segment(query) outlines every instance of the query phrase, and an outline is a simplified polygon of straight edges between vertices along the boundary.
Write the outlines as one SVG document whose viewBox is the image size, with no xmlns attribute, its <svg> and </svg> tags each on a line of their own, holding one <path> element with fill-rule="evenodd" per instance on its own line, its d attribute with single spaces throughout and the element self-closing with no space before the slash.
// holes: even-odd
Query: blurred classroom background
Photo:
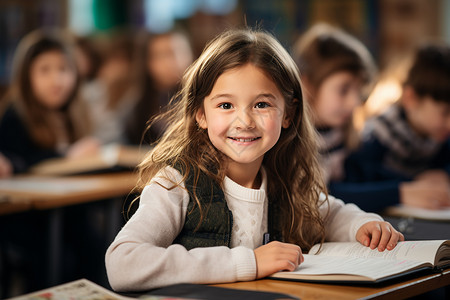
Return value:
<svg viewBox="0 0 450 300">
<path fill-rule="evenodd" d="M 438 40 L 450 43 L 450 1 L 441 0 L 248 0 L 36 0 L 0 0 L 0 99 L 4 98 L 11 80 L 12 62 L 17 45 L 24 36 L 33 30 L 44 27 L 54 27 L 67 29 L 81 40 L 85 38 L 90 47 L 94 47 L 95 53 L 88 68 L 101 68 L 97 65 L 115 55 L 112 50 L 118 50 L 130 64 L 130 66 L 116 65 L 92 76 L 104 73 L 108 76 L 121 75 L 120 85 L 116 84 L 110 91 L 120 93 L 120 97 L 127 98 L 125 90 L 136 82 L 130 82 L 131 64 L 137 54 L 134 47 L 142 32 L 153 34 L 160 34 L 175 30 L 186 35 L 192 49 L 192 60 L 199 55 L 207 41 L 226 29 L 246 26 L 262 28 L 274 34 L 290 52 L 298 37 L 315 23 L 323 22 L 340 27 L 356 37 L 366 45 L 374 57 L 381 74 L 387 79 L 379 81 L 367 103 L 373 111 L 381 111 L 390 102 L 397 100 L 401 92 L 400 80 L 403 75 L 392 69 L 398 62 L 415 49 L 416 45 L 426 40 Z M 104 286 L 108 286 L 102 259 L 107 246 L 110 240 L 106 240 L 97 250 L 100 262 L 89 262 L 93 268 L 101 266 L 101 275 L 67 274 L 64 280 L 75 280 L 81 276 L 86 277 Z M 11 291 L 11 287 L 0 287 L 0 294 L 12 296 L 28 291 L 21 288 L 19 279 L 19 284 Z M 77 257 L 71 257 L 73 265 L 85 263 Z M 108 144 L 110 138 L 115 142 L 121 142 L 118 137 L 103 137 Z M 111 44 L 111 36 L 123 38 Z M 116 233 L 119 226 L 107 229 Z M 63 279 L 57 278 L 54 284 L 60 284 Z M 116 206 L 118 215 L 122 207 Z M 6 217 L 0 216 L 6 224 Z M 15 216 L 8 216 L 11 220 Z M 139 143 L 139 139 L 133 143 Z"/>
<path fill-rule="evenodd" d="M 131 31 L 145 29 L 154 33 L 160 33 L 179 27 L 189 35 L 195 54 L 199 54 L 206 41 L 225 29 L 245 25 L 261 27 L 273 33 L 288 49 L 298 36 L 314 23 L 322 21 L 338 26 L 361 39 L 370 50 L 381 68 L 413 48 L 416 43 L 424 39 L 437 38 L 450 42 L 450 2 L 443 0 L 303 0 L 263 0 L 259 1 L 245 0 L 132 0 L 128 1 L 114 0 L 38 0 L 34 1 L 20 0 L 1 0 L 0 8 L 0 96 L 4 93 L 9 81 L 13 53 L 20 39 L 31 30 L 44 26 L 48 26 L 68 28 L 79 36 L 89 36 L 93 37 L 106 34 L 119 29 Z"/>
</svg>

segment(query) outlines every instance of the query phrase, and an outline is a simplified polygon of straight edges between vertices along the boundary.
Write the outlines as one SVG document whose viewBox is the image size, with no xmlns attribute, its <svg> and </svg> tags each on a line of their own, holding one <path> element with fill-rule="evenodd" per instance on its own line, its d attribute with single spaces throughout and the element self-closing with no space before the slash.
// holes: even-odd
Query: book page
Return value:
<svg viewBox="0 0 450 300">
<path fill-rule="evenodd" d="M 280 272 L 273 275 L 273 277 L 278 277 L 304 279 L 315 279 L 313 275 L 336 275 L 341 274 L 359 276 L 363 276 L 370 280 L 374 280 L 394 275 L 422 266 L 420 262 L 404 260 L 395 261 L 370 258 L 344 257 L 336 257 L 316 255 L 311 255 L 305 254 L 305 260 L 294 272 Z M 357 281 L 357 278 L 352 279 Z"/>
<path fill-rule="evenodd" d="M 70 300 L 74 299 L 81 300 L 122 300 L 131 299 L 133 298 L 121 296 L 110 291 L 90 281 L 85 279 L 74 281 L 69 283 L 57 286 L 37 292 L 14 298 L 9 300 L 32 300 L 36 299 L 57 300 Z"/>
<path fill-rule="evenodd" d="M 175 296 L 162 296 L 145 294 L 143 295 L 138 295 L 131 297 L 120 295 L 86 279 L 78 280 L 35 292 L 21 296 L 8 299 L 9 300 L 130 300 L 134 299 L 153 300 L 193 300 L 195 299 Z"/>
<path fill-rule="evenodd" d="M 446 240 L 438 240 L 436 241 L 409 241 L 399 242 L 395 248 L 391 251 L 385 250 L 381 253 L 376 249 L 371 249 L 362 245 L 358 242 L 340 243 L 324 243 L 320 252 L 319 255 L 334 256 L 340 256 L 338 257 L 346 256 L 362 258 L 381 258 L 389 260 L 411 260 L 424 262 L 428 262 L 434 265 L 436 253 L 440 246 Z M 316 254 L 319 245 L 315 245 L 309 252 L 309 254 Z"/>
</svg>

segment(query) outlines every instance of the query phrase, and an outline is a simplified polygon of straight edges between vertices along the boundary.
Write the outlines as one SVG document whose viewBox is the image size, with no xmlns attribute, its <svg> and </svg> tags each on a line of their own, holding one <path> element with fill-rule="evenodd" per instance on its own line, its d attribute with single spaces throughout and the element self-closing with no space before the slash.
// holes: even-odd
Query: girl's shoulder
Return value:
<svg viewBox="0 0 450 300">
<path fill-rule="evenodd" d="M 168 189 L 172 189 L 174 186 L 184 186 L 183 179 L 183 175 L 180 173 L 181 172 L 172 166 L 168 165 L 167 166 L 161 169 L 157 172 L 155 176 L 153 176 L 147 185 L 148 186 L 152 185 L 153 184 L 157 184 L 162 186 Z"/>
</svg>

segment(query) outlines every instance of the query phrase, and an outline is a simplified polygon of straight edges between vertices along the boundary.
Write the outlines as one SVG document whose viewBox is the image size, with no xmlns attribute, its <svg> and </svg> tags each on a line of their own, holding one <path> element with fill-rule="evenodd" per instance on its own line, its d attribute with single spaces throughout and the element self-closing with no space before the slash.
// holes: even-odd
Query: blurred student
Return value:
<svg viewBox="0 0 450 300">
<path fill-rule="evenodd" d="M 375 205 L 369 201 L 376 201 L 378 206 L 384 207 L 400 203 L 421 208 L 438 209 L 450 206 L 450 51 L 449 45 L 429 44 L 418 49 L 414 57 L 413 62 L 403 86 L 403 90 L 401 98 L 382 114 L 368 121 L 363 132 L 363 141 L 360 149 L 350 156 L 346 164 L 347 181 L 360 183 L 362 187 L 370 187 L 374 193 L 384 195 L 375 199 L 369 199 L 362 197 L 354 197 L 353 201 L 363 208 Z"/>
<path fill-rule="evenodd" d="M 31 166 L 45 159 L 62 156 L 73 158 L 91 154 L 98 151 L 98 142 L 89 136 L 89 121 L 85 107 L 77 96 L 79 82 L 75 63 L 69 42 L 64 39 L 62 33 L 55 30 L 49 31 L 37 30 L 24 37 L 17 48 L 14 59 L 12 82 L 2 108 L 0 120 L 0 151 L 6 158 L 12 166 L 13 173 L 25 172 Z"/>
<path fill-rule="evenodd" d="M 353 111 L 362 104 L 364 97 L 364 92 L 374 75 L 375 67 L 373 60 L 369 52 L 363 44 L 355 38 L 341 30 L 325 24 L 317 24 L 311 28 L 299 38 L 294 47 L 293 55 L 300 69 L 302 82 L 306 90 L 305 96 L 312 109 L 314 124 L 319 133 L 320 141 L 321 164 L 324 172 L 326 183 L 341 181 L 345 176 L 344 169 L 344 161 L 349 152 L 358 145 L 358 136 L 353 124 Z"/>
<path fill-rule="evenodd" d="M 133 40 L 130 34 L 126 32 L 114 32 L 105 37 L 99 36 L 96 44 L 98 53 L 101 58 L 101 62 L 95 61 L 99 64 L 95 78 L 85 81 L 82 87 L 82 94 L 92 114 L 93 134 L 103 144 L 122 144 L 126 143 L 125 132 L 125 127 L 126 121 L 129 117 L 135 104 L 135 98 L 131 89 L 133 80 L 131 75 L 133 50 Z M 84 61 L 80 55 L 79 66 L 89 72 L 91 60 Z"/>
<path fill-rule="evenodd" d="M 97 76 L 102 60 L 101 56 L 92 37 L 77 36 L 75 39 L 75 57 L 79 74 L 81 81 L 85 83 L 94 80 Z"/>
<path fill-rule="evenodd" d="M 160 121 L 147 130 L 147 124 L 148 120 L 161 112 L 166 106 L 174 93 L 185 70 L 193 62 L 193 53 L 188 38 L 181 32 L 171 32 L 151 35 L 144 32 L 139 41 L 137 58 L 135 66 L 137 75 L 135 91 L 137 94 L 137 102 L 133 112 L 128 121 L 126 130 L 127 134 L 128 142 L 132 144 L 140 144 L 143 142 L 147 144 L 154 142 L 161 136 L 167 125 L 164 121 Z"/>
</svg>

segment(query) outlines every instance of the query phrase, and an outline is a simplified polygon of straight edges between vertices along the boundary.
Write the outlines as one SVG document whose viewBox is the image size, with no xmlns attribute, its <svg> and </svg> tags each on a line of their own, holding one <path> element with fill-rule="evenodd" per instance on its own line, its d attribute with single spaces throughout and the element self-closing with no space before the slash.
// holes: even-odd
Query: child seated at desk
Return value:
<svg viewBox="0 0 450 300">
<path fill-rule="evenodd" d="M 362 208 L 368 210 L 374 208 L 381 209 L 400 203 L 421 208 L 438 209 L 450 206 L 450 49 L 448 45 L 429 44 L 418 49 L 403 86 L 403 92 L 399 101 L 395 103 L 384 113 L 368 121 L 362 135 L 363 141 L 361 147 L 349 157 L 346 163 L 346 181 L 353 183 L 354 191 L 338 195 L 348 201 L 352 201 Z"/>
<path fill-rule="evenodd" d="M 94 153 L 98 150 L 99 146 L 97 140 L 87 137 L 89 130 L 89 115 L 77 96 L 79 82 L 73 54 L 69 44 L 63 37 L 63 33 L 55 30 L 51 31 L 37 30 L 24 37 L 17 48 L 14 59 L 12 84 L 0 111 L 0 151 L 11 165 L 14 173 L 24 172 L 31 166 L 42 160 L 58 156 L 77 157 Z"/>
<path fill-rule="evenodd" d="M 342 30 L 327 24 L 316 24 L 301 36 L 295 44 L 293 56 L 301 72 L 301 78 L 306 90 L 305 97 L 312 109 L 312 120 L 319 134 L 320 141 L 319 145 L 320 161 L 324 174 L 326 183 L 338 184 L 345 177 L 344 166 L 345 159 L 350 152 L 358 146 L 359 138 L 353 120 L 354 111 L 363 104 L 365 91 L 370 85 L 376 70 L 372 56 L 364 45 L 354 37 Z"/>
<path fill-rule="evenodd" d="M 231 30 L 215 38 L 185 73 L 176 103 L 162 118 L 170 118 L 169 127 L 151 153 L 141 165 L 140 176 L 142 192 L 138 209 L 114 240 L 106 254 L 106 267 L 111 286 L 117 291 L 141 291 L 177 283 L 213 283 L 256 280 L 281 270 L 294 270 L 303 260 L 302 252 L 323 241 L 357 241 L 378 251 L 392 250 L 404 236 L 377 215 L 363 212 L 357 207 L 327 195 L 317 161 L 316 137 L 302 93 L 298 69 L 287 51 L 268 33 L 248 30 Z M 262 242 L 269 232 L 271 241 Z"/>
</svg>

